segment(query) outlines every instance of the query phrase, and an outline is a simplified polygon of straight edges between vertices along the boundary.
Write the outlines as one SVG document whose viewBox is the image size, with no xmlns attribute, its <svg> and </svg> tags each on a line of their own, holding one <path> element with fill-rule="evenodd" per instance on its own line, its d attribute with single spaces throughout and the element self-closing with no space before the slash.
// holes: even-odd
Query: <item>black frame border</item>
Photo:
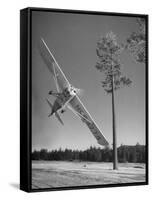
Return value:
<svg viewBox="0 0 152 200">
<path fill-rule="evenodd" d="M 148 185 L 149 181 L 149 170 L 148 166 L 149 160 L 149 153 L 148 134 L 149 116 L 148 107 L 149 103 L 148 98 L 149 97 L 148 93 L 149 89 L 148 73 L 148 55 L 149 43 L 148 45 L 149 40 L 148 36 L 149 36 L 148 24 L 149 16 L 145 14 L 120 13 L 108 12 L 92 11 L 76 10 L 72 10 L 60 9 L 28 7 L 24 9 L 20 10 L 20 189 L 27 192 L 31 192 L 54 191 L 69 190 L 86 189 L 105 188 L 114 187 L 135 186 L 144 185 Z M 31 49 L 32 49 L 32 11 L 49 12 L 79 14 L 98 15 L 126 17 L 138 17 L 145 18 L 146 24 L 146 50 L 145 83 L 145 120 L 146 124 L 145 129 L 146 145 L 145 143 L 146 151 L 146 178 L 145 182 L 120 183 L 116 184 L 96 185 L 76 186 L 64 187 L 48 188 L 44 188 L 32 189 L 32 162 L 31 158 L 32 148 L 32 116 L 31 118 L 32 110 L 32 53 Z"/>
</svg>

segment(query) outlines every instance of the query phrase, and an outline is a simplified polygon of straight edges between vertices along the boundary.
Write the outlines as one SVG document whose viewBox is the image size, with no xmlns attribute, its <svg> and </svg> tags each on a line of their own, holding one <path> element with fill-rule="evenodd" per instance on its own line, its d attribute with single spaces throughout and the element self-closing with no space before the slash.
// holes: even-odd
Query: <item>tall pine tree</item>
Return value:
<svg viewBox="0 0 152 200">
<path fill-rule="evenodd" d="M 113 32 L 109 32 L 105 37 L 103 37 L 98 41 L 96 51 L 98 57 L 98 61 L 95 66 L 97 70 L 98 70 L 104 74 L 104 80 L 100 83 L 102 83 L 102 86 L 106 92 L 107 93 L 111 94 L 112 100 L 112 108 L 113 134 L 113 169 L 118 169 L 117 146 L 117 141 L 116 126 L 115 107 L 115 91 L 119 89 L 123 86 L 127 85 L 127 86 L 131 84 L 131 80 L 125 76 L 123 76 L 122 71 L 121 69 L 122 65 L 120 61 L 120 55 L 123 49 L 123 47 L 117 43 L 116 36 Z"/>
</svg>

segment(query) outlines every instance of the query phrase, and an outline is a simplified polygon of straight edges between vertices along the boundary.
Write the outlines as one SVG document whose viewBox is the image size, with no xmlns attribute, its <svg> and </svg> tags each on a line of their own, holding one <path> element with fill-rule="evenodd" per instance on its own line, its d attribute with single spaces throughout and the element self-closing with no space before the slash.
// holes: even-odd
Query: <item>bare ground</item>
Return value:
<svg viewBox="0 0 152 200">
<path fill-rule="evenodd" d="M 112 167 L 112 163 L 89 162 L 74 162 L 54 161 L 32 161 L 32 187 L 33 189 L 44 188 L 49 188 L 64 187 L 73 186 L 92 185 L 115 184 L 121 183 L 144 182 L 145 180 L 145 166 L 144 164 L 134 163 L 123 163 L 119 164 L 119 169 L 117 170 L 113 170 Z"/>
</svg>

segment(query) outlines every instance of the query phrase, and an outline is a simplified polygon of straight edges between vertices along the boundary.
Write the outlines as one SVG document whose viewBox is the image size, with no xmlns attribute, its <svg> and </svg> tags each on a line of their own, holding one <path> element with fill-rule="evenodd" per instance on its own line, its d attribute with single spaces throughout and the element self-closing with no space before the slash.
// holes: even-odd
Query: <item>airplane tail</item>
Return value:
<svg viewBox="0 0 152 200">
<path fill-rule="evenodd" d="M 56 117 L 63 126 L 64 124 L 57 111 L 55 112 L 54 112 Z M 53 105 L 50 103 L 50 100 L 49 102 L 47 98 L 46 100 L 47 102 L 52 109 L 53 109 Z M 52 110 L 50 114 L 47 116 L 49 117 L 53 114 L 53 110 Z"/>
</svg>

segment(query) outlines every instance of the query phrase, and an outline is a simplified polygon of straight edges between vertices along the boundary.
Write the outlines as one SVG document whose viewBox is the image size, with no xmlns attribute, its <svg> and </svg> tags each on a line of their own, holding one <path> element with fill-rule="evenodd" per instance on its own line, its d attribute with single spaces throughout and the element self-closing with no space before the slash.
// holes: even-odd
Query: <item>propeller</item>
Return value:
<svg viewBox="0 0 152 200">
<path fill-rule="evenodd" d="M 84 90 L 82 89 L 75 88 L 76 92 L 77 95 L 82 96 L 83 96 L 84 92 Z"/>
<path fill-rule="evenodd" d="M 83 92 L 83 90 L 78 88 L 73 87 L 75 86 L 69 85 L 68 90 L 69 91 L 71 95 L 77 95 L 82 96 Z"/>
</svg>

